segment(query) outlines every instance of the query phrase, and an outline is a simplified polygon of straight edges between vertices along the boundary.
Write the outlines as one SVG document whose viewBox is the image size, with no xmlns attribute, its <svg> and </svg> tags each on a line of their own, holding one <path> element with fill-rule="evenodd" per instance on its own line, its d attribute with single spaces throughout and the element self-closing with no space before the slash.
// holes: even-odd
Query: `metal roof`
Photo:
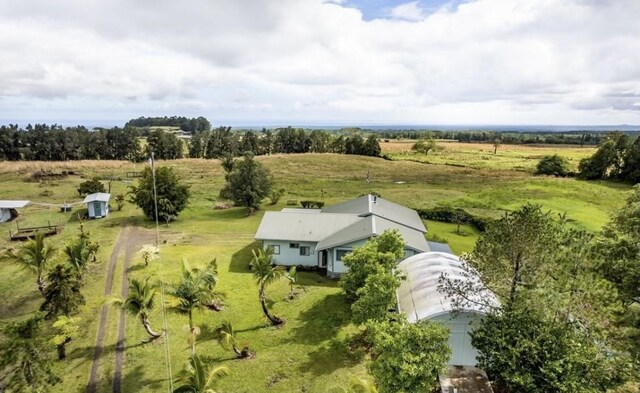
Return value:
<svg viewBox="0 0 640 393">
<path fill-rule="evenodd" d="M 314 214 L 307 212 L 291 212 L 287 211 L 279 212 L 267 211 L 264 215 L 256 234 L 255 238 L 259 240 L 279 240 L 302 241 L 317 242 L 357 222 L 361 217 L 349 214 L 334 214 L 330 213 Z"/>
<path fill-rule="evenodd" d="M 83 203 L 88 203 L 96 201 L 107 202 L 108 202 L 110 198 L 110 194 L 108 193 L 93 193 L 95 194 L 91 194 L 87 195 L 83 201 Z"/>
<path fill-rule="evenodd" d="M 427 241 L 430 251 L 441 252 L 452 254 L 454 254 L 454 253 L 448 244 L 431 241 Z"/>
<path fill-rule="evenodd" d="M 371 215 L 372 216 L 361 217 L 358 221 L 347 227 L 321 240 L 317 245 L 316 250 L 322 250 L 368 238 L 372 236 L 381 235 L 386 229 L 398 229 L 405 242 L 406 246 L 412 249 L 423 252 L 430 250 L 423 233 L 412 228 L 401 225 L 386 219 Z"/>
<path fill-rule="evenodd" d="M 398 264 L 398 269 L 406 275 L 406 279 L 401 284 L 397 291 L 398 304 L 400 311 L 405 312 L 410 322 L 428 319 L 454 311 L 452 299 L 438 289 L 441 274 L 447 274 L 448 278 L 470 282 L 476 281 L 476 284 L 480 284 L 480 278 L 476 276 L 471 277 L 463 274 L 466 263 L 454 255 L 440 252 L 425 252 L 408 258 Z M 486 303 L 499 305 L 497 298 L 488 288 L 484 293 L 478 295 L 477 300 Z M 485 314 L 488 310 L 479 304 L 472 303 L 456 311 Z"/>
<path fill-rule="evenodd" d="M 339 213 L 356 214 L 362 216 L 373 215 L 404 225 L 422 232 L 426 233 L 427 231 L 422 221 L 416 211 L 414 210 L 373 195 L 367 195 L 321 209 L 323 213 Z"/>
<path fill-rule="evenodd" d="M 312 214 L 316 214 L 321 213 L 321 209 L 316 209 L 296 208 L 284 208 L 280 211 L 286 213 L 293 213 Z"/>
<path fill-rule="evenodd" d="M 30 203 L 30 201 L 24 200 L 0 200 L 0 208 L 5 209 L 11 209 L 22 208 L 26 206 Z"/>
</svg>

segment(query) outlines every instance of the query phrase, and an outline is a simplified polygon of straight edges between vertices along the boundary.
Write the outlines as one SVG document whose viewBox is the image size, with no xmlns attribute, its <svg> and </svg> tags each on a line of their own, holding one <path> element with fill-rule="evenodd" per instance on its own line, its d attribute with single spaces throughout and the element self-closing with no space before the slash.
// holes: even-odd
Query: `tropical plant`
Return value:
<svg viewBox="0 0 640 393">
<path fill-rule="evenodd" d="M 71 267 L 61 265 L 57 265 L 47 275 L 48 284 L 44 289 L 43 295 L 45 299 L 40 308 L 40 311 L 46 311 L 45 319 L 51 319 L 60 314 L 69 316 L 77 311 L 79 307 L 85 304 L 85 299 L 80 290 L 82 286 L 77 274 L 73 271 Z"/>
<path fill-rule="evenodd" d="M 145 266 L 148 266 L 150 261 L 154 260 L 159 258 L 159 254 L 160 252 L 159 248 L 153 245 L 149 244 L 146 244 L 141 247 L 140 253 L 145 263 Z"/>
<path fill-rule="evenodd" d="M 236 334 L 230 321 L 223 321 L 219 327 L 215 329 L 214 334 L 215 338 L 222 347 L 226 349 L 231 349 L 235 353 L 238 358 L 245 358 L 252 357 L 248 346 L 243 347 L 241 351 L 238 347 L 237 344 Z"/>
<path fill-rule="evenodd" d="M 82 223 L 79 228 L 79 236 L 64 247 L 63 252 L 69 265 L 81 276 L 86 270 L 89 262 L 96 262 L 96 255 L 99 249 L 99 245 L 95 242 L 91 242 L 89 233 L 84 231 Z"/>
<path fill-rule="evenodd" d="M 56 346 L 59 361 L 66 358 L 66 345 L 71 342 L 73 338 L 77 337 L 79 330 L 79 324 L 80 318 L 74 317 L 70 317 L 62 315 L 53 323 L 52 327 L 56 330 L 56 334 L 51 339 L 51 343 Z"/>
<path fill-rule="evenodd" d="M 159 338 L 162 334 L 162 332 L 159 333 L 152 329 L 149 319 L 149 315 L 155 307 L 155 297 L 157 289 L 157 284 L 150 283 L 148 278 L 143 282 L 133 278 L 129 282 L 127 297 L 125 299 L 114 297 L 107 299 L 107 304 L 121 308 L 130 315 L 135 317 L 139 317 L 142 324 L 145 330 L 152 340 Z"/>
<path fill-rule="evenodd" d="M 221 378 L 230 375 L 229 369 L 225 366 L 221 366 L 208 370 L 206 366 L 198 356 L 194 354 L 190 358 L 184 368 L 178 375 L 174 382 L 177 386 L 172 393 L 216 393 L 215 386 Z"/>
<path fill-rule="evenodd" d="M 55 254 L 55 248 L 45 244 L 44 238 L 44 233 L 38 231 L 33 239 L 23 244 L 20 248 L 7 250 L 4 258 L 11 260 L 28 270 L 35 272 L 37 276 L 36 283 L 38 289 L 43 296 L 46 285 L 45 278 L 44 278 L 47 265 L 51 260 Z"/>
<path fill-rule="evenodd" d="M 169 291 L 169 295 L 175 298 L 176 302 L 172 307 L 172 310 L 188 316 L 190 334 L 189 339 L 192 354 L 195 354 L 196 337 L 199 333 L 199 329 L 195 325 L 193 319 L 193 314 L 194 310 L 205 308 L 216 301 L 220 296 L 214 289 L 214 284 L 217 280 L 212 267 L 212 263 L 205 269 L 191 268 L 186 261 L 183 261 L 181 282 L 174 284 Z"/>
<path fill-rule="evenodd" d="M 43 333 L 43 317 L 40 313 L 26 320 L 8 323 L 1 328 L 2 338 L 0 342 L 0 373 L 2 390 L 14 392 L 44 392 L 48 386 L 57 383 L 60 379 L 51 371 L 51 355 L 48 350 L 52 347 L 47 342 L 46 337 Z"/>
<path fill-rule="evenodd" d="M 291 301 L 295 298 L 294 285 L 296 284 L 298 277 L 297 269 L 296 266 L 291 266 L 288 272 L 285 272 L 284 277 L 288 280 L 290 288 L 290 291 L 288 297 Z"/>
<path fill-rule="evenodd" d="M 265 315 L 273 325 L 279 325 L 285 322 L 283 319 L 274 315 L 270 314 L 266 304 L 266 297 L 265 290 L 268 285 L 275 282 L 283 275 L 283 271 L 282 267 L 272 265 L 273 253 L 273 248 L 267 248 L 267 250 L 259 249 L 252 250 L 253 258 L 250 264 L 254 278 L 256 279 L 259 287 L 259 300 L 263 311 Z"/>
</svg>

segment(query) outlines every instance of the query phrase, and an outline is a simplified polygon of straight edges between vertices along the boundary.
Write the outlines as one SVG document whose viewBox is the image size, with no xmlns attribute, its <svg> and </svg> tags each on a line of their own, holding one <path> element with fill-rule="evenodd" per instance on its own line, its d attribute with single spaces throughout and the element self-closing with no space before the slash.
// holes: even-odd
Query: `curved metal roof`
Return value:
<svg viewBox="0 0 640 393">
<path fill-rule="evenodd" d="M 466 263 L 453 254 L 438 252 L 424 252 L 408 258 L 398 264 L 398 269 L 406 275 L 406 279 L 401 284 L 397 291 L 398 304 L 400 311 L 405 312 L 410 322 L 433 318 L 437 316 L 455 311 L 486 314 L 487 309 L 480 304 L 473 303 L 460 308 L 455 308 L 452 299 L 438 289 L 440 277 L 444 273 L 450 278 L 465 281 L 475 281 L 480 284 L 480 278 L 476 276 L 469 277 L 465 269 Z M 499 303 L 495 295 L 487 288 L 486 291 L 480 294 L 477 300 L 498 306 Z"/>
</svg>

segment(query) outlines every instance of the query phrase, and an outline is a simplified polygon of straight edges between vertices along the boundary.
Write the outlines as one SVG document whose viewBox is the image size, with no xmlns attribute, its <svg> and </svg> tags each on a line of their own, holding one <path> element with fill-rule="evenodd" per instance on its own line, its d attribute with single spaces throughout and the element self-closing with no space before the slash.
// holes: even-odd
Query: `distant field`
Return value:
<svg viewBox="0 0 640 393">
<path fill-rule="evenodd" d="M 400 141 L 381 142 L 382 152 L 397 160 L 413 160 L 427 163 L 460 166 L 479 169 L 502 169 L 529 172 L 533 172 L 539 160 L 546 155 L 558 154 L 564 157 L 569 161 L 572 170 L 576 171 L 580 159 L 591 156 L 595 151 L 596 147 L 582 147 L 575 145 L 500 145 L 495 155 L 493 145 L 489 143 L 463 143 L 455 141 L 439 141 L 437 150 L 426 155 L 414 153 L 411 148 L 415 141 Z"/>
<path fill-rule="evenodd" d="M 178 280 L 182 258 L 196 265 L 217 256 L 220 269 L 220 289 L 228 294 L 228 305 L 223 313 L 199 312 L 194 317 L 203 332 L 198 341 L 198 352 L 213 364 L 226 364 L 233 374 L 220 385 L 223 392 L 296 392 L 323 393 L 332 387 L 345 386 L 351 376 L 364 376 L 368 358 L 349 347 L 349 339 L 357 329 L 348 322 L 348 312 L 335 282 L 313 273 L 303 273 L 298 288 L 301 297 L 291 302 L 285 299 L 288 288 L 283 280 L 268 290 L 274 311 L 288 320 L 284 327 L 275 329 L 266 325 L 259 306 L 256 286 L 248 268 L 253 237 L 264 211 L 282 209 L 288 200 L 322 199 L 328 205 L 374 191 L 395 202 L 416 208 L 450 205 L 484 216 L 496 217 L 529 201 L 538 203 L 554 214 L 566 212 L 572 225 L 596 232 L 623 203 L 630 186 L 608 182 L 591 182 L 535 176 L 493 159 L 490 145 L 446 144 L 447 152 L 468 152 L 468 162 L 474 162 L 473 147 L 478 162 L 494 162 L 494 167 L 453 166 L 403 160 L 389 161 L 378 158 L 329 154 L 276 155 L 258 158 L 270 171 L 275 187 L 284 187 L 288 192 L 276 206 L 263 205 L 263 210 L 248 218 L 242 208 L 217 211 L 212 208 L 225 180 L 218 160 L 179 160 L 158 163 L 173 167 L 191 187 L 192 198 L 189 206 L 170 227 L 160 226 L 165 282 Z M 17 222 L 22 226 L 50 223 L 66 224 L 65 231 L 50 240 L 59 248 L 75 234 L 79 223 L 76 213 L 84 208 L 77 205 L 72 213 L 59 213 L 58 203 L 80 201 L 75 188 L 87 177 L 112 175 L 124 177 L 126 171 L 140 171 L 144 165 L 125 162 L 82 161 L 58 163 L 0 163 L 0 199 L 26 199 L 51 205 L 35 205 L 22 210 Z M 128 225 L 149 229 L 155 228 L 134 206 L 127 204 L 122 212 L 115 211 L 106 219 L 86 222 L 85 227 L 101 245 L 98 264 L 92 267 L 85 289 L 88 304 L 81 309 L 82 334 L 68 346 L 69 360 L 55 364 L 55 370 L 64 376 L 64 382 L 54 388 L 54 392 L 84 392 L 90 370 L 109 257 L 121 228 Z M 166 391 L 163 348 L 160 344 L 141 345 L 145 333 L 137 320 L 128 317 L 123 391 L 149 392 Z M 37 309 L 40 301 L 32 274 L 7 263 L 0 265 L 0 322 L 26 317 Z M 248 343 L 257 353 L 257 359 L 237 362 L 212 339 L 211 330 L 223 320 L 232 320 L 242 344 Z M 454 224 L 426 221 L 429 237 L 446 240 L 456 253 L 471 251 L 479 233 L 475 228 L 463 225 L 459 235 Z M 173 373 L 181 368 L 188 355 L 184 315 L 168 314 Z M 111 392 L 116 336 L 116 312 L 111 310 L 100 371 L 101 381 L 99 392 Z M 525 157 L 546 154 L 549 148 L 519 149 L 510 145 L 499 148 L 497 157 L 513 155 L 525 163 L 535 160 Z M 147 268 L 136 255 L 128 274 L 135 277 L 161 279 L 158 262 Z M 72 170 L 75 174 L 59 180 L 44 182 L 28 181 L 32 172 L 41 169 L 57 171 Z M 13 223 L 0 224 L 0 247 L 9 246 L 8 231 L 17 225 Z M 132 182 L 123 179 L 113 183 L 112 194 L 125 193 Z M 160 313 L 156 312 L 151 319 L 156 328 L 160 328 Z M 121 280 L 115 279 L 112 291 L 120 292 Z M 566 154 L 587 154 L 568 148 Z M 121 277 L 124 268 L 118 267 L 115 277 Z M 427 161 L 438 156 L 429 154 Z M 371 183 L 365 181 L 368 172 Z"/>
</svg>

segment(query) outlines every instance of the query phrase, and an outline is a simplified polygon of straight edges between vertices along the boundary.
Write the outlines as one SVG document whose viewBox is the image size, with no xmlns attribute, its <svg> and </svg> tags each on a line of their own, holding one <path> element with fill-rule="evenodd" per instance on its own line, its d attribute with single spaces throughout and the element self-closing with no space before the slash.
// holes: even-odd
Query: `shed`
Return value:
<svg viewBox="0 0 640 393">
<path fill-rule="evenodd" d="M 453 254 L 441 252 L 425 252 L 410 257 L 399 263 L 398 269 L 407 276 L 397 291 L 398 303 L 399 310 L 406 313 L 409 321 L 414 322 L 425 320 L 441 323 L 450 329 L 449 344 L 452 350 L 452 355 L 448 364 L 460 366 L 476 366 L 477 351 L 471 344 L 471 339 L 469 333 L 473 331 L 474 324 L 485 316 L 488 310 L 480 304 L 473 303 L 460 308 L 455 308 L 452 299 L 438 289 L 441 275 L 446 273 L 449 278 L 466 281 L 481 280 L 478 276 L 472 277 L 463 274 L 466 263 Z M 478 295 L 483 303 L 498 306 L 498 300 L 489 289 Z"/>
<path fill-rule="evenodd" d="M 110 193 L 95 193 L 86 196 L 83 202 L 87 205 L 88 213 L 88 218 L 102 218 L 107 216 L 109 212 L 109 207 Z"/>
<path fill-rule="evenodd" d="M 0 200 L 0 223 L 9 221 L 14 218 L 18 215 L 16 209 L 25 207 L 31 202 L 24 200 Z"/>
</svg>

